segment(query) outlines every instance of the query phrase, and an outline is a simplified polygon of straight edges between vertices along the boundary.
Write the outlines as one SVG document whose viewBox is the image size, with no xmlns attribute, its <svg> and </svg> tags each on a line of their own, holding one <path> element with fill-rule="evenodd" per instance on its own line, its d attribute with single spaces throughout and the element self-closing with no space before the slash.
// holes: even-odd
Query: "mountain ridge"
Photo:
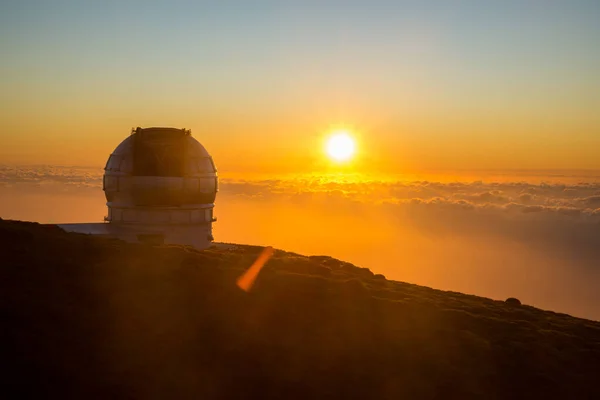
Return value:
<svg viewBox="0 0 600 400">
<path fill-rule="evenodd" d="M 584 398 L 600 398 L 596 372 L 600 367 L 600 323 L 531 307 L 389 280 L 382 275 L 327 256 L 306 256 L 277 249 L 248 294 L 235 287 L 235 280 L 254 260 L 263 247 L 247 245 L 200 250 L 179 246 L 152 246 L 65 232 L 55 226 L 27 222 L 0 220 L 0 248 L 2 256 L 0 287 L 0 315 L 5 325 L 0 335 L 6 369 L 2 378 L 15 398 L 46 395 L 74 398 L 349 398 L 475 399 Z"/>
</svg>

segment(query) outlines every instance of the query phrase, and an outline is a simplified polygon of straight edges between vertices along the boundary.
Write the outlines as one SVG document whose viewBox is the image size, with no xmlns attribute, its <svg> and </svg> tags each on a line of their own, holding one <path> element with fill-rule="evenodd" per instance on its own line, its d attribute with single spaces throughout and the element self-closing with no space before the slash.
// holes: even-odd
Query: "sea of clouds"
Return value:
<svg viewBox="0 0 600 400">
<path fill-rule="evenodd" d="M 218 241 L 266 244 L 307 254 L 327 254 L 370 268 L 391 278 L 449 290 L 454 290 L 501 299 L 511 296 L 517 296 L 525 303 L 600 320 L 600 211 L 600 180 L 592 175 L 582 180 L 565 175 L 564 182 L 558 177 L 528 181 L 517 175 L 498 181 L 492 179 L 472 180 L 456 177 L 442 181 L 426 180 L 382 179 L 337 175 L 304 175 L 291 178 L 265 179 L 232 179 L 222 172 L 216 210 L 215 235 Z M 48 222 L 80 222 L 101 219 L 106 211 L 102 190 L 102 169 L 48 166 L 28 167 L 0 166 L 0 217 Z"/>
</svg>

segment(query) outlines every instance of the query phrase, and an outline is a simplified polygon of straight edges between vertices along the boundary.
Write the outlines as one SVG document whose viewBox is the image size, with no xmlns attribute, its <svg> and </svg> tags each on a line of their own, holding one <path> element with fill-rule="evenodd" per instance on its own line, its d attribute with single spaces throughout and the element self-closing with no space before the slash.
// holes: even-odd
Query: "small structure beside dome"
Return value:
<svg viewBox="0 0 600 400">
<path fill-rule="evenodd" d="M 213 240 L 212 225 L 215 220 L 213 211 L 218 187 L 217 171 L 211 155 L 191 134 L 191 130 L 159 127 L 141 128 L 132 129 L 131 135 L 121 142 L 108 158 L 103 179 L 103 188 L 107 202 L 108 213 L 104 223 L 80 224 L 64 224 L 58 225 L 68 231 L 95 234 L 119 238 L 131 242 L 142 242 L 189 245 L 199 249 L 207 248 Z"/>
</svg>

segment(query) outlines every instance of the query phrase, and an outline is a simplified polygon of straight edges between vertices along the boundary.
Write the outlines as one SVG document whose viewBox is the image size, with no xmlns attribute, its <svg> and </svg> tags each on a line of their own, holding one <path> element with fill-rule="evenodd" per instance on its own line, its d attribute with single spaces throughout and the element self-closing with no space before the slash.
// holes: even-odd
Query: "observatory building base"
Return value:
<svg viewBox="0 0 600 400">
<path fill-rule="evenodd" d="M 188 245 L 200 250 L 208 248 L 212 243 L 213 240 L 211 224 L 179 225 L 125 225 L 110 223 L 80 223 L 78 224 L 58 224 L 59 227 L 68 232 L 72 232 L 117 239 L 133 243 L 162 244 Z"/>
</svg>

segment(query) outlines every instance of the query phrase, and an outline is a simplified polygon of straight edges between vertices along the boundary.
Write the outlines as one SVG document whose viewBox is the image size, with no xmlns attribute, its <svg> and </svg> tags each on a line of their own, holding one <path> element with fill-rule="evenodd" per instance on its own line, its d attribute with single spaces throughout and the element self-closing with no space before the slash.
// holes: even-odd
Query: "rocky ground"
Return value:
<svg viewBox="0 0 600 400">
<path fill-rule="evenodd" d="M 58 227 L 0 219 L 0 345 L 3 398 L 202 399 L 254 398 L 303 399 L 311 398 L 424 399 L 600 399 L 600 323 L 521 305 L 390 281 L 365 269 L 328 257 L 308 257 L 277 250 L 249 294 L 238 289 L 234 281 L 254 260 L 262 249 L 254 246 L 220 246 L 203 252 L 176 246 L 155 247 L 62 232 Z"/>
</svg>

